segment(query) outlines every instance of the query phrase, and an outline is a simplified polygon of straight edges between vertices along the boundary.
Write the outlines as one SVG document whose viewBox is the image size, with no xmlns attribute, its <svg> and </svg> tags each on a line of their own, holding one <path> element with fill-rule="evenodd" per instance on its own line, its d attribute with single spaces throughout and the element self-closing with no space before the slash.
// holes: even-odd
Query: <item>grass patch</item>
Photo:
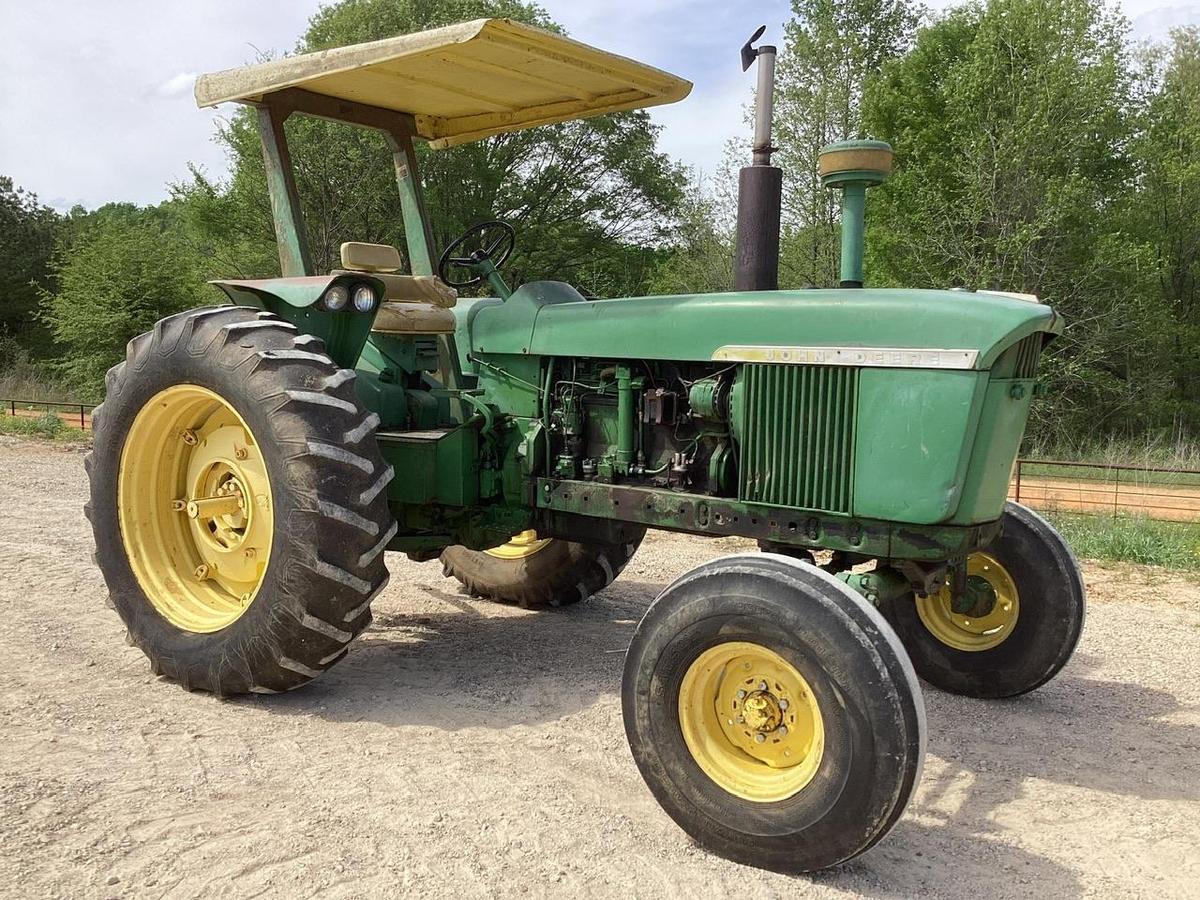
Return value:
<svg viewBox="0 0 1200 900">
<path fill-rule="evenodd" d="M 1139 516 L 1108 516 L 1040 511 L 1061 533 L 1078 556 L 1092 559 L 1160 566 L 1186 570 L 1200 570 L 1200 523 L 1158 521 Z"/>
<path fill-rule="evenodd" d="M 25 417 L 0 414 L 0 434 L 6 434 L 68 442 L 75 441 L 85 441 L 90 439 L 89 433 L 77 428 L 66 425 L 61 418 L 51 413 L 36 417 Z"/>
</svg>

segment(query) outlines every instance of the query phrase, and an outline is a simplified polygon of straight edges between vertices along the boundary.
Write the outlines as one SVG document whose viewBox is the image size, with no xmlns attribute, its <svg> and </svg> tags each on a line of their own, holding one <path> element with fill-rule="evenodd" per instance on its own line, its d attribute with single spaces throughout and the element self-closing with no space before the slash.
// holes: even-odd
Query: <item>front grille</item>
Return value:
<svg viewBox="0 0 1200 900">
<path fill-rule="evenodd" d="M 848 367 L 748 364 L 743 367 L 745 410 L 739 469 L 739 498 L 744 501 L 849 514 L 852 500 L 854 438 L 859 369 Z"/>
<path fill-rule="evenodd" d="M 1016 359 L 1013 374 L 1013 378 L 1024 379 L 1033 379 L 1036 375 L 1043 335 L 1038 332 L 1021 340 L 1016 346 Z"/>
</svg>

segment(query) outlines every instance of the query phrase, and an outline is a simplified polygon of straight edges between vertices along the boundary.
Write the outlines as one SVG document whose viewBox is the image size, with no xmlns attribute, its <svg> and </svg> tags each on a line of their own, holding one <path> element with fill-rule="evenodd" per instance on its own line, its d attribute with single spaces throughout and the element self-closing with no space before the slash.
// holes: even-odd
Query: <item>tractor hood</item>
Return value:
<svg viewBox="0 0 1200 900">
<path fill-rule="evenodd" d="M 573 287 L 557 282 L 537 282 L 524 285 L 504 303 L 492 299 L 458 304 L 460 346 L 482 353 L 656 359 L 825 363 L 891 367 L 988 369 L 1004 349 L 1036 332 L 1059 334 L 1063 321 L 1048 305 L 1010 295 L 961 291 L 845 289 L 753 292 L 645 297 L 613 300 L 585 300 Z"/>
</svg>

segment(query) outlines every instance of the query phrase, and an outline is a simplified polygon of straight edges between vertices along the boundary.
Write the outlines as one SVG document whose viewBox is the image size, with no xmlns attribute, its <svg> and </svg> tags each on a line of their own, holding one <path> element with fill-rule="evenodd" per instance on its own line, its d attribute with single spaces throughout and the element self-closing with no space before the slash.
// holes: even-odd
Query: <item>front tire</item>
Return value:
<svg viewBox="0 0 1200 900">
<path fill-rule="evenodd" d="M 671 817 L 703 847 L 737 862 L 788 872 L 814 871 L 836 865 L 868 849 L 891 829 L 902 814 L 919 780 L 925 743 L 924 707 L 916 677 L 890 627 L 862 597 L 816 567 L 775 554 L 729 556 L 704 565 L 679 578 L 654 601 L 637 629 L 626 658 L 622 694 L 625 728 L 636 764 L 656 798 Z"/>
<path fill-rule="evenodd" d="M 1068 662 L 1078 642 L 1085 619 L 1085 590 L 1078 563 L 1066 542 L 1050 524 L 1028 508 L 1009 501 L 1005 508 L 1001 538 L 968 559 L 968 580 L 974 580 L 982 605 L 971 609 L 954 607 L 948 589 L 937 595 L 893 598 L 880 606 L 902 640 L 919 675 L 930 684 L 949 692 L 982 699 L 1013 697 L 1034 690 L 1052 679 Z"/>
<path fill-rule="evenodd" d="M 308 682 L 344 657 L 349 643 L 371 622 L 370 602 L 388 579 L 382 551 L 396 531 L 383 490 L 393 474 L 380 455 L 373 433 L 379 419 L 365 412 L 354 395 L 354 370 L 337 368 L 320 341 L 275 316 L 240 306 L 191 310 L 166 319 L 130 342 L 126 361 L 108 372 L 106 400 L 94 413 L 94 449 L 85 462 L 90 480 L 89 517 L 111 602 L 154 671 L 185 686 L 222 695 L 290 690 Z"/>
</svg>

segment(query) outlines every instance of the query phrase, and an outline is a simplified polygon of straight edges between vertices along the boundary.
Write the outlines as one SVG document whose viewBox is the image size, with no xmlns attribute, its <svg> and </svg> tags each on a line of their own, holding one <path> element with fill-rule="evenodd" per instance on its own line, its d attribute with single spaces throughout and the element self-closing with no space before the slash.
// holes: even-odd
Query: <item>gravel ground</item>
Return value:
<svg viewBox="0 0 1200 900">
<path fill-rule="evenodd" d="M 623 738 L 618 694 L 623 650 L 643 610 L 662 586 L 687 568 L 746 545 L 653 533 L 617 583 L 586 605 L 534 614 L 465 599 L 434 563 L 415 564 L 391 554 L 392 584 L 375 604 L 375 623 L 336 669 L 304 690 L 283 696 L 220 701 L 156 679 L 107 606 L 85 519 L 82 452 L 0 438 L 0 602 L 7 613 L 0 622 L 0 894 L 16 897 L 380 897 L 401 895 L 935 897 L 1200 897 L 1200 687 L 1194 677 L 1200 652 L 1200 589 L 1179 576 L 1153 569 L 1084 565 L 1092 607 L 1081 647 L 1063 675 L 1030 697 L 988 704 L 925 690 L 931 738 L 923 783 L 907 814 L 887 839 L 860 859 L 814 878 L 789 878 L 735 865 L 701 851 L 661 812 L 640 780 Z"/>
</svg>

